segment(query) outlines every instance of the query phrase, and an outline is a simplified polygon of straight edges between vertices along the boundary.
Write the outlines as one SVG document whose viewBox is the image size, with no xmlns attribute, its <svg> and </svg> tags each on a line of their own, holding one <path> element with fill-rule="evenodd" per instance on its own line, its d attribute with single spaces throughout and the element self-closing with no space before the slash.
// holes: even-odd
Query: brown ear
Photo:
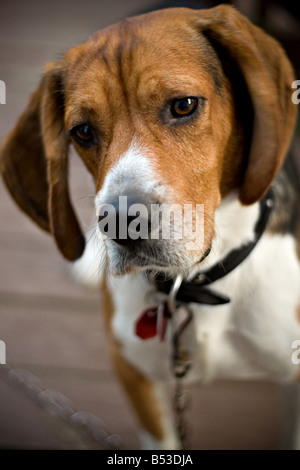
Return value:
<svg viewBox="0 0 300 470">
<path fill-rule="evenodd" d="M 39 86 L 31 97 L 27 107 L 21 116 L 15 128 L 4 141 L 0 151 L 0 169 L 7 187 L 20 208 L 26 213 L 42 228 L 52 233 L 61 252 L 69 260 L 74 260 L 80 257 L 84 249 L 84 239 L 70 201 L 67 176 L 68 164 L 68 138 L 64 128 L 63 77 L 63 73 L 58 64 L 48 64 L 47 70 L 44 75 Z"/>
<path fill-rule="evenodd" d="M 214 43 L 219 45 L 225 50 L 230 60 L 234 62 L 243 76 L 250 95 L 254 113 L 253 122 L 252 139 L 243 181 L 240 191 L 240 201 L 245 204 L 250 204 L 260 199 L 268 189 L 281 166 L 288 150 L 293 132 L 296 118 L 297 108 L 291 101 L 291 86 L 294 79 L 294 73 L 291 65 L 279 43 L 249 21 L 232 7 L 226 5 L 222 5 L 212 9 L 199 12 L 201 32 Z"/>
</svg>

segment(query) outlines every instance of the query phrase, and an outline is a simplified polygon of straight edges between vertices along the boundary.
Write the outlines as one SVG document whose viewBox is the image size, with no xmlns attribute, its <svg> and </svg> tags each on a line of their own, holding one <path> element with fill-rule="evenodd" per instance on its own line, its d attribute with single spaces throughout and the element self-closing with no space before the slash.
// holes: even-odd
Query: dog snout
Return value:
<svg viewBox="0 0 300 470">
<path fill-rule="evenodd" d="M 151 230 L 151 206 L 158 203 L 152 197 L 146 194 L 130 194 L 128 195 L 116 196 L 107 203 L 102 205 L 98 218 L 99 228 L 102 233 L 119 245 L 126 247 L 130 247 L 142 242 L 150 238 Z"/>
</svg>

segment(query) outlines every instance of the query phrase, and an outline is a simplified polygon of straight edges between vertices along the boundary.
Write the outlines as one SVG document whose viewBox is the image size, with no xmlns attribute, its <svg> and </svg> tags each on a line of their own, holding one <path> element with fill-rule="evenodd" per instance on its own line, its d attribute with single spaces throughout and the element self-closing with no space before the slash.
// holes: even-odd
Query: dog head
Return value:
<svg viewBox="0 0 300 470">
<path fill-rule="evenodd" d="M 98 32 L 83 44 L 72 49 L 57 63 L 48 64 L 41 81 L 15 128 L 4 142 L 1 151 L 1 169 L 6 185 L 21 208 L 44 229 L 52 233 L 61 252 L 69 261 L 80 257 L 84 249 L 84 239 L 70 200 L 68 186 L 68 146 L 72 142 L 95 181 L 97 211 L 105 204 L 112 206 L 117 214 L 130 211 L 121 208 L 119 196 L 127 197 L 129 208 L 138 203 L 149 209 L 153 205 L 204 205 L 204 230 L 201 242 L 188 251 L 185 238 L 137 240 L 128 242 L 118 235 L 106 240 L 112 271 L 116 274 L 123 274 L 131 269 L 153 267 L 159 269 L 170 266 L 184 269 L 194 265 L 206 255 L 214 236 L 214 212 L 226 195 L 236 189 L 242 204 L 249 205 L 261 199 L 268 189 L 281 166 L 289 146 L 295 122 L 296 107 L 291 100 L 291 85 L 294 79 L 292 68 L 279 44 L 230 6 L 219 6 L 210 10 L 168 9 L 131 18 Z M 145 217 L 149 228 L 150 218 Z"/>
</svg>

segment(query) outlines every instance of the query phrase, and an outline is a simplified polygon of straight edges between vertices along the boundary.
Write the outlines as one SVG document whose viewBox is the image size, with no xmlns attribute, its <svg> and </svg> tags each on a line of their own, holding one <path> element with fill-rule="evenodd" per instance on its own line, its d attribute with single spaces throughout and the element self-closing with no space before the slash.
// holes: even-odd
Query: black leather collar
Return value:
<svg viewBox="0 0 300 470">
<path fill-rule="evenodd" d="M 260 215 L 254 230 L 254 240 L 233 250 L 225 257 L 206 271 L 200 271 L 190 280 L 184 280 L 181 285 L 176 297 L 177 301 L 185 303 L 193 302 L 201 304 L 218 305 L 229 303 L 230 299 L 228 296 L 212 290 L 207 287 L 216 281 L 222 278 L 231 272 L 247 258 L 258 242 L 264 232 L 270 217 L 274 204 L 274 195 L 271 189 L 260 202 Z M 173 284 L 173 279 L 166 280 L 165 273 L 157 273 L 154 280 L 158 291 L 168 294 Z"/>
</svg>

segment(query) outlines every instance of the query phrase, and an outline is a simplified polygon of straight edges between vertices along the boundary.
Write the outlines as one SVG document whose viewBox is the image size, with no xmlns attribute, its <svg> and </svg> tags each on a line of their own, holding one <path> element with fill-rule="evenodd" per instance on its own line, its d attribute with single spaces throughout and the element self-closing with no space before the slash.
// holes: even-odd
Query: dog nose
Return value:
<svg viewBox="0 0 300 470">
<path fill-rule="evenodd" d="M 104 204 L 98 219 L 100 231 L 109 238 L 118 244 L 126 247 L 133 246 L 136 242 L 140 243 L 144 240 L 150 238 L 151 226 L 151 204 L 156 204 L 157 202 L 147 195 L 141 194 L 132 194 L 114 197 L 109 203 Z"/>
</svg>

